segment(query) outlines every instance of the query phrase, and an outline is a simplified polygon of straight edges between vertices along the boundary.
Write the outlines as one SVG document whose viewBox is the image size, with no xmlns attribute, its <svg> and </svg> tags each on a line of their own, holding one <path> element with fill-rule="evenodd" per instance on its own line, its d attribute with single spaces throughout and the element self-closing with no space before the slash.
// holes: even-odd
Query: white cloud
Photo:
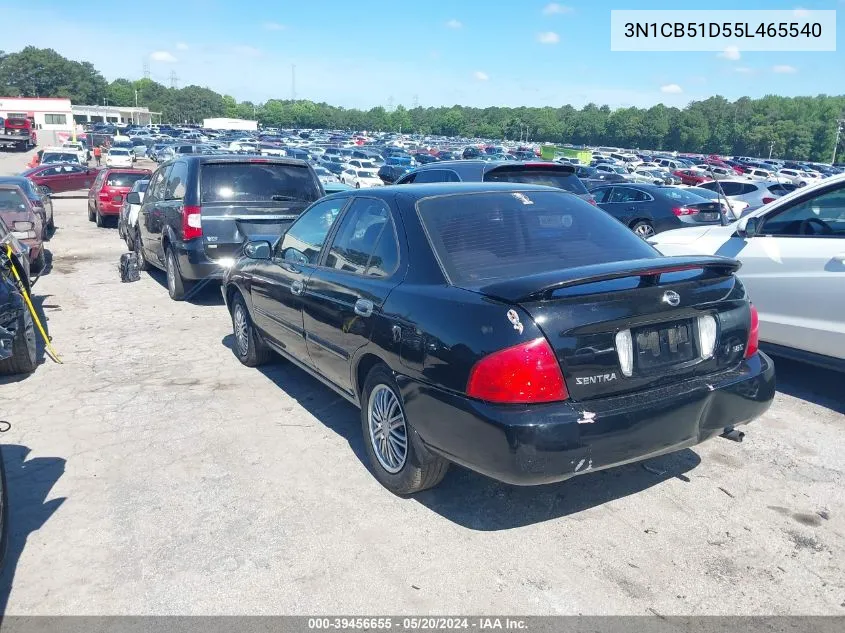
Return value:
<svg viewBox="0 0 845 633">
<path fill-rule="evenodd" d="M 176 45 L 176 49 L 184 51 L 189 49 L 189 45 L 187 43 L 183 42 L 177 42 Z"/>
<path fill-rule="evenodd" d="M 238 55 L 246 57 L 260 57 L 262 54 L 260 50 L 256 48 L 249 46 L 243 45 L 240 45 L 232 47 L 233 52 Z"/>
<path fill-rule="evenodd" d="M 150 54 L 150 59 L 154 61 L 171 63 L 178 62 L 177 58 L 167 51 L 156 51 Z"/>
<path fill-rule="evenodd" d="M 264 29 L 270 31 L 281 31 L 286 29 L 285 25 L 274 22 L 266 22 L 262 25 Z"/>
<path fill-rule="evenodd" d="M 733 61 L 737 61 L 741 58 L 741 54 L 737 46 L 727 46 L 723 52 L 719 53 L 719 57 Z"/>
<path fill-rule="evenodd" d="M 537 41 L 543 44 L 556 44 L 560 41 L 560 37 L 557 33 L 549 31 L 550 32 L 542 32 L 537 35 Z"/>
<path fill-rule="evenodd" d="M 452 29 L 459 29 L 463 27 L 463 23 L 456 19 L 451 19 L 445 23 L 445 27 Z"/>
<path fill-rule="evenodd" d="M 809 15 L 810 11 L 804 8 L 800 7 L 799 7 L 795 9 L 794 8 L 793 14 L 797 17 L 806 17 Z"/>
<path fill-rule="evenodd" d="M 478 80 L 481 81 L 487 81 L 490 77 L 485 73 L 481 71 L 476 71 L 473 76 Z"/>
<path fill-rule="evenodd" d="M 572 7 L 553 2 L 545 6 L 543 10 L 543 15 L 555 15 L 572 13 L 574 10 Z"/>
<path fill-rule="evenodd" d="M 780 74 L 789 74 L 797 72 L 797 70 L 795 67 L 788 65 L 775 65 L 772 69 L 773 72 Z"/>
<path fill-rule="evenodd" d="M 669 84 L 661 86 L 660 90 L 664 93 L 669 94 L 680 94 L 684 91 L 678 84 Z"/>
<path fill-rule="evenodd" d="M 738 73 L 749 74 L 753 72 L 754 72 L 752 68 L 744 66 L 742 66 L 734 68 L 734 71 Z"/>
</svg>

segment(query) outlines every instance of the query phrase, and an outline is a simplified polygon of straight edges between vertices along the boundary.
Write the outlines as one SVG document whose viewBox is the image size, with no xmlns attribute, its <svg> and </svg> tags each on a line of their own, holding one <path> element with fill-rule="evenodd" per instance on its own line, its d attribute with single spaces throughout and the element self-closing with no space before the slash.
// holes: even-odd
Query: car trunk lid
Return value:
<svg viewBox="0 0 845 633">
<path fill-rule="evenodd" d="M 715 372 L 735 365 L 743 356 L 750 320 L 749 306 L 741 286 L 733 274 L 740 265 L 734 260 L 718 257 L 701 256 L 697 257 L 666 257 L 606 263 L 538 274 L 497 282 L 478 288 L 479 292 L 492 298 L 519 305 L 528 312 L 549 341 L 555 353 L 573 400 L 585 400 L 659 386 Z"/>
</svg>

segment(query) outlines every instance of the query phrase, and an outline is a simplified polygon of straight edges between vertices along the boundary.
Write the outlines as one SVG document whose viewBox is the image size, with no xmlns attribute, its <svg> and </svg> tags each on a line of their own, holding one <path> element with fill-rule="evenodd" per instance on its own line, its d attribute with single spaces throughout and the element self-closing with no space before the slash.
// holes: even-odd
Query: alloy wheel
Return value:
<svg viewBox="0 0 845 633">
<path fill-rule="evenodd" d="M 241 356 L 246 356 L 249 351 L 249 328 L 247 319 L 243 305 L 239 302 L 235 304 L 234 313 L 234 332 L 239 352 Z"/>
<path fill-rule="evenodd" d="M 384 384 L 378 384 L 370 394 L 368 405 L 368 423 L 371 444 L 377 459 L 382 467 L 389 473 L 394 474 L 399 472 L 404 466 L 407 459 L 408 449 L 408 437 L 404 414 L 398 398 L 391 388 Z"/>
</svg>

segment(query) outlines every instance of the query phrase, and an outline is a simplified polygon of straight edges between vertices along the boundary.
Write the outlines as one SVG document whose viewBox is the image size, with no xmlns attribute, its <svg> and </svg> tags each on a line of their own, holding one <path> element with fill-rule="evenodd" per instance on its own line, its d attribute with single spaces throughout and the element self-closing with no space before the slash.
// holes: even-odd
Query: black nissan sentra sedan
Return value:
<svg viewBox="0 0 845 633">
<path fill-rule="evenodd" d="M 570 193 L 547 187 L 506 183 L 439 183 L 350 191 L 327 196 L 307 208 L 277 243 L 252 241 L 224 280 L 223 293 L 233 321 L 236 355 L 246 366 L 260 365 L 277 352 L 360 407 L 365 443 L 374 474 L 390 491 L 407 495 L 438 484 L 452 462 L 511 484 L 542 484 L 692 446 L 719 434 L 738 437 L 734 427 L 750 422 L 771 406 L 776 378 L 772 361 L 758 350 L 757 315 L 735 273 L 740 264 L 722 257 L 664 257 L 614 218 Z"/>
</svg>

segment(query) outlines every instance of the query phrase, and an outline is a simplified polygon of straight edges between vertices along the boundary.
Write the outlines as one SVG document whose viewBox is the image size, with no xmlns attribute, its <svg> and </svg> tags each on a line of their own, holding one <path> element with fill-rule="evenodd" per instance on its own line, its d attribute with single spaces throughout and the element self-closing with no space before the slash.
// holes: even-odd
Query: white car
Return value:
<svg viewBox="0 0 845 633">
<path fill-rule="evenodd" d="M 81 163 L 88 163 L 88 151 L 82 143 L 76 142 L 66 142 L 62 144 L 62 149 L 70 151 L 75 151 L 79 157 Z"/>
<path fill-rule="evenodd" d="M 740 218 L 744 212 L 749 208 L 750 204 L 744 200 L 732 199 L 725 195 L 721 195 L 716 191 L 704 187 L 679 185 L 692 193 L 714 201 L 720 201 L 727 217 L 734 220 Z"/>
<path fill-rule="evenodd" d="M 349 168 L 341 172 L 341 182 L 348 185 L 360 188 L 383 186 L 384 183 L 378 178 L 377 171 Z"/>
<path fill-rule="evenodd" d="M 378 166 L 374 163 L 370 161 L 361 159 L 353 159 L 346 161 L 349 166 L 357 169 L 374 170 L 378 171 Z"/>
<path fill-rule="evenodd" d="M 650 238 L 649 242 L 665 255 L 714 254 L 736 258 L 743 263 L 738 274 L 759 313 L 761 341 L 768 344 L 773 353 L 845 372 L 845 175 L 840 175 L 796 190 L 767 204 L 738 221 L 725 226 L 714 225 L 670 230 Z"/>
<path fill-rule="evenodd" d="M 106 155 L 105 160 L 105 165 L 108 167 L 132 167 L 135 160 L 134 153 L 130 150 L 123 148 L 111 148 Z"/>
<path fill-rule="evenodd" d="M 134 250 L 134 242 L 137 231 L 137 221 L 141 205 L 130 204 L 124 199 L 118 218 L 118 230 L 120 237 L 122 237 L 130 250 Z M 139 193 L 142 203 L 149 181 L 148 179 L 134 181 L 131 191 Z"/>
<path fill-rule="evenodd" d="M 770 171 L 765 169 L 759 168 L 751 168 L 745 175 L 747 179 L 755 181 L 769 181 L 775 179 L 775 175 Z"/>
<path fill-rule="evenodd" d="M 324 167 L 317 165 L 316 164 L 313 168 L 319 179 L 322 184 L 326 184 L 340 182 L 340 179 L 331 172 Z"/>
<path fill-rule="evenodd" d="M 790 169 L 782 169 L 775 174 L 778 179 L 790 182 L 798 187 L 802 187 L 819 182 L 822 178 L 816 177 L 813 173 Z"/>
</svg>

